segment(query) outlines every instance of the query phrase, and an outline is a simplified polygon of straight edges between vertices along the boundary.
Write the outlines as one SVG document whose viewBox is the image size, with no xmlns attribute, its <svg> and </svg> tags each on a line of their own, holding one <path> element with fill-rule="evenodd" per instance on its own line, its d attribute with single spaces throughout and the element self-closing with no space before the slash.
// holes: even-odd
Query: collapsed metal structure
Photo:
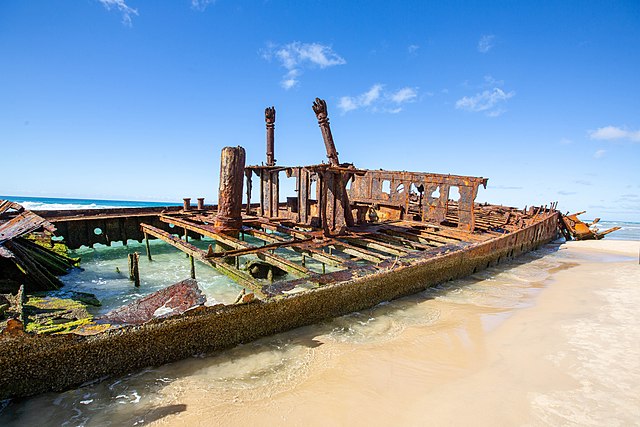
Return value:
<svg viewBox="0 0 640 427">
<path fill-rule="evenodd" d="M 144 317 L 135 313 L 135 306 L 120 310 L 109 319 L 147 319 L 157 303 L 172 299 L 182 314 L 135 324 L 126 323 L 95 328 L 95 336 L 71 334 L 33 338 L 14 324 L 9 334 L 0 335 L 0 398 L 28 395 L 48 390 L 59 390 L 90 380 L 219 349 L 364 308 L 419 291 L 445 281 L 463 277 L 533 249 L 558 237 L 560 215 L 555 204 L 522 209 L 474 203 L 480 185 L 486 188 L 487 178 L 414 172 L 358 169 L 352 163 L 341 163 L 332 136 L 325 101 L 316 98 L 313 107 L 323 137 L 328 161 L 308 166 L 279 166 L 275 159 L 275 108 L 265 109 L 267 144 L 265 164 L 246 166 L 243 147 L 226 147 L 222 150 L 218 206 L 206 206 L 202 198 L 194 208 L 186 198 L 182 207 L 37 212 L 55 226 L 71 250 L 84 245 L 146 240 L 147 258 L 153 258 L 148 240 L 158 238 L 189 255 L 195 278 L 195 259 L 234 280 L 244 290 L 235 304 L 203 306 L 185 312 L 184 301 L 202 301 L 191 284 L 145 299 Z M 280 177 L 295 178 L 295 196 L 280 200 Z M 257 177 L 260 187 L 258 204 L 251 200 L 253 179 Z M 191 240 L 204 237 L 213 239 L 207 250 Z M 449 200 L 455 186 L 460 200 Z"/>
</svg>

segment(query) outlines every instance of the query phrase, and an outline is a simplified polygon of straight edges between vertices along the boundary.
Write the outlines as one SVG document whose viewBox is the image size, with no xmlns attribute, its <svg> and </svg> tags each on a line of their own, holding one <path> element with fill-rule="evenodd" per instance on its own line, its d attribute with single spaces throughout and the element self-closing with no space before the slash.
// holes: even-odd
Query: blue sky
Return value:
<svg viewBox="0 0 640 427">
<path fill-rule="evenodd" d="M 217 198 L 220 148 L 229 145 L 243 145 L 249 164 L 264 162 L 264 107 L 276 106 L 276 157 L 280 165 L 314 164 L 326 159 L 321 136 L 310 105 L 316 96 L 327 100 L 334 137 L 341 159 L 362 168 L 423 171 L 489 177 L 488 190 L 481 189 L 477 200 L 521 207 L 558 200 L 561 211 L 588 210 L 587 217 L 640 222 L 640 2 L 523 2 L 256 1 L 5 0 L 0 3 L 0 161 L 3 167 L 0 194 L 35 196 L 179 201 L 183 196 Z"/>
</svg>

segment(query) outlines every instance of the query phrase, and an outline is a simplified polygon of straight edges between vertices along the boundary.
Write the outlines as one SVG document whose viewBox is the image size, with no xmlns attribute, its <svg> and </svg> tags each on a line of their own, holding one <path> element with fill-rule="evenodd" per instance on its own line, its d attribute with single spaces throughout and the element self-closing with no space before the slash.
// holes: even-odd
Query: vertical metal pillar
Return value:
<svg viewBox="0 0 640 427">
<path fill-rule="evenodd" d="M 223 147 L 221 155 L 220 180 L 219 187 L 218 212 L 215 221 L 215 226 L 220 229 L 225 230 L 239 230 L 242 226 L 242 215 L 243 183 L 245 160 L 245 149 L 239 146 L 237 147 Z"/>
<path fill-rule="evenodd" d="M 276 165 L 276 160 L 274 157 L 274 132 L 276 113 L 275 109 L 273 106 L 265 109 L 266 135 L 266 165 L 271 167 Z"/>
</svg>

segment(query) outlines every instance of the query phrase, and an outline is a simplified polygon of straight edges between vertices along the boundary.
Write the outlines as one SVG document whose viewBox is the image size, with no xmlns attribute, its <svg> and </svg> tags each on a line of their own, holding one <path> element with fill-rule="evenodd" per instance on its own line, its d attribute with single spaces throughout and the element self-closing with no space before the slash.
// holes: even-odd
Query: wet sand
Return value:
<svg viewBox="0 0 640 427">
<path fill-rule="evenodd" d="M 284 370 L 288 378 L 248 386 L 241 381 L 223 387 L 213 384 L 220 379 L 220 365 L 201 369 L 198 373 L 177 380 L 161 391 L 167 400 L 184 406 L 182 411 L 159 419 L 157 425 L 488 425 L 639 425 L 640 417 L 640 266 L 637 259 L 640 243 L 609 240 L 597 242 L 572 242 L 562 245 L 557 252 L 546 256 L 560 260 L 547 268 L 550 275 L 540 282 L 531 281 L 519 296 L 507 295 L 502 308 L 479 301 L 469 303 L 463 296 L 470 290 L 463 288 L 416 301 L 409 316 L 437 314 L 437 321 L 408 323 L 398 334 L 374 334 L 361 340 L 339 339 L 323 333 L 313 337 L 315 344 L 304 353 L 303 368 Z M 304 328 L 292 334 L 304 338 L 314 331 Z M 240 360 L 235 368 L 240 379 L 244 369 Z M 221 378 L 227 381 L 234 376 L 228 373 Z"/>
</svg>

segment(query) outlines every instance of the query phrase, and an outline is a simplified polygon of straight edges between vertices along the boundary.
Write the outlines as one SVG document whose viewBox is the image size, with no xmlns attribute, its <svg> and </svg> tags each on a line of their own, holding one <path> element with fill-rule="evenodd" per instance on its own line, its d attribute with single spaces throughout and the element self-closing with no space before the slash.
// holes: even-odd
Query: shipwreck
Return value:
<svg viewBox="0 0 640 427">
<path fill-rule="evenodd" d="M 592 231 L 574 216 L 562 216 L 555 203 L 521 209 L 474 202 L 480 186 L 487 188 L 487 178 L 417 172 L 360 169 L 351 163 L 341 163 L 333 140 L 325 101 L 318 99 L 312 104 L 327 152 L 327 161 L 305 166 L 276 165 L 274 140 L 275 108 L 266 108 L 266 161 L 260 165 L 245 165 L 245 150 L 241 147 L 226 147 L 222 149 L 218 205 L 212 207 L 199 198 L 195 207 L 187 197 L 181 206 L 158 208 L 135 208 L 29 212 L 11 201 L 0 204 L 0 284 L 13 290 L 0 299 L 0 399 L 56 390 L 62 390 L 90 381 L 229 347 L 269 335 L 366 308 L 426 289 L 430 286 L 469 275 L 532 250 L 564 234 L 566 238 L 601 238 L 612 229 L 602 233 Z M 146 258 L 154 258 L 148 239 L 159 239 L 188 255 L 193 277 L 98 318 L 82 318 L 80 307 L 63 307 L 65 316 L 51 320 L 46 328 L 29 328 L 34 318 L 51 315 L 53 303 L 28 297 L 30 291 L 54 289 L 62 285 L 56 276 L 77 265 L 77 261 L 53 250 L 60 238 L 69 249 L 115 242 L 146 242 Z M 196 283 L 195 261 L 231 278 L 238 285 L 239 295 L 235 303 L 208 306 Z M 280 192 L 280 177 L 295 178 L 295 194 L 282 198 Z M 129 256 L 131 280 L 137 281 L 139 254 Z M 206 250 L 197 247 L 193 242 L 204 237 L 212 241 Z M 259 201 L 251 200 L 253 185 L 259 185 Z M 460 199 L 449 200 L 454 186 Z"/>
</svg>

